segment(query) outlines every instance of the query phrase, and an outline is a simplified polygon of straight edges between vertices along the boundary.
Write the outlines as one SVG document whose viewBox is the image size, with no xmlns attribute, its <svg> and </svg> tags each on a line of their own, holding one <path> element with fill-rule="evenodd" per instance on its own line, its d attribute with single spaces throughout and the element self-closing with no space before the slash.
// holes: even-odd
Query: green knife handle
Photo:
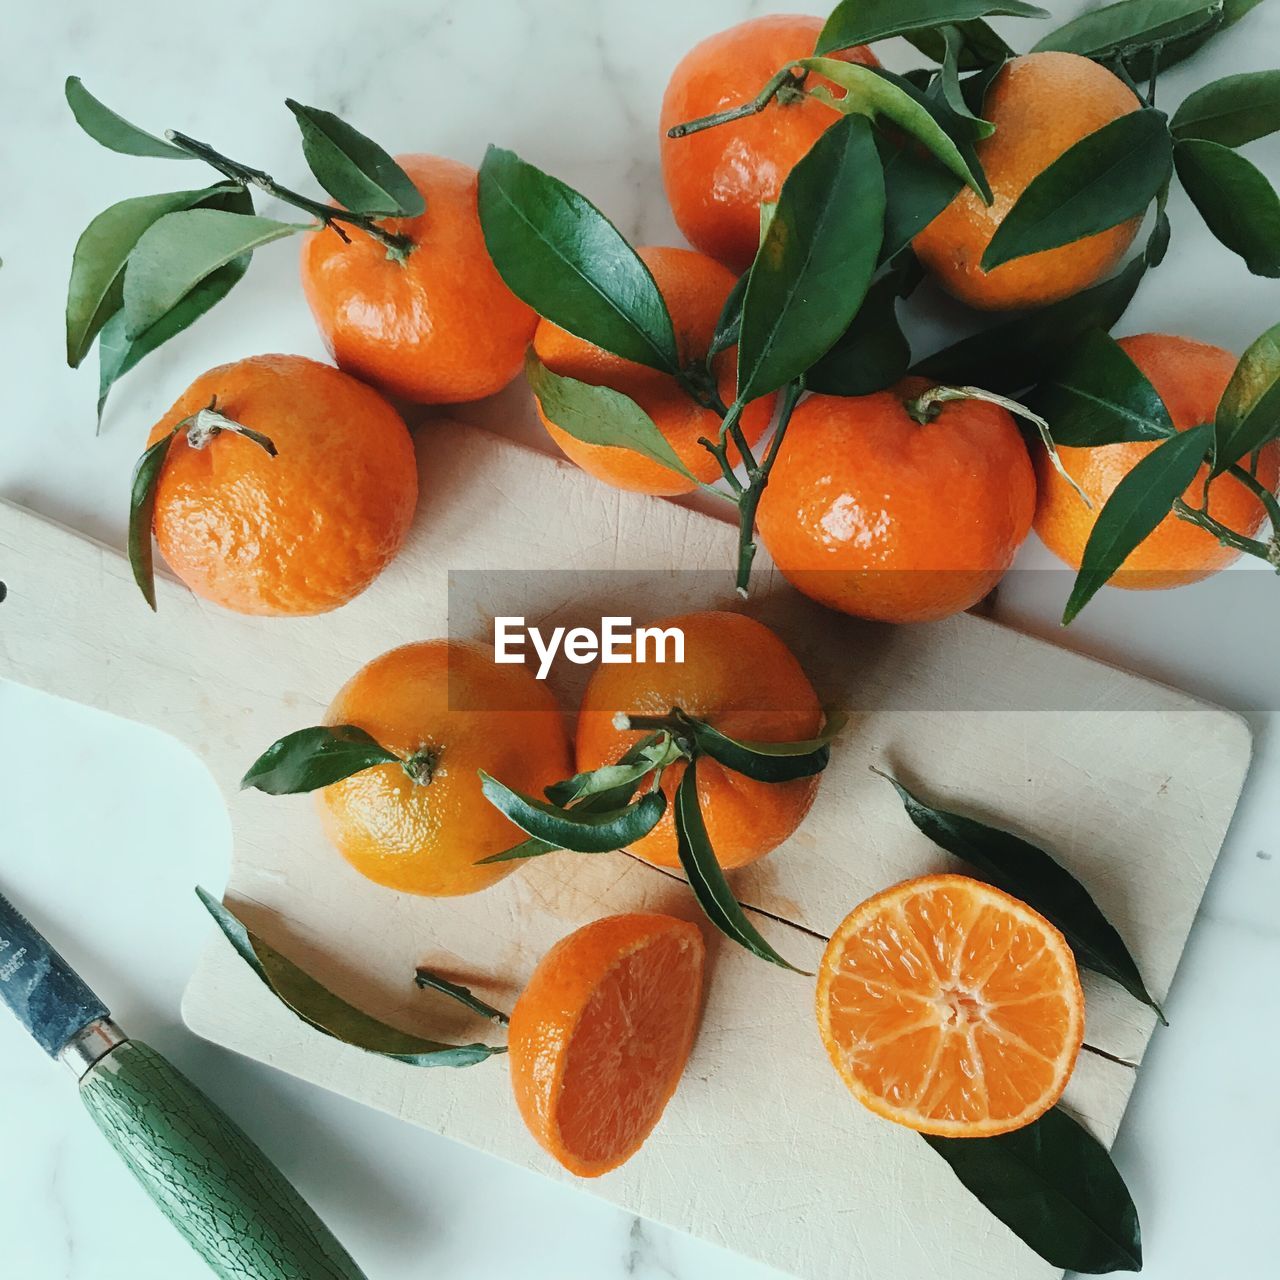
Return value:
<svg viewBox="0 0 1280 1280">
<path fill-rule="evenodd" d="M 125 1041 L 96 1063 L 81 1080 L 81 1096 L 93 1119 L 159 1208 L 222 1280 L 366 1280 L 363 1272 L 301 1196 L 239 1126 L 161 1055 L 141 1042 Z"/>
</svg>

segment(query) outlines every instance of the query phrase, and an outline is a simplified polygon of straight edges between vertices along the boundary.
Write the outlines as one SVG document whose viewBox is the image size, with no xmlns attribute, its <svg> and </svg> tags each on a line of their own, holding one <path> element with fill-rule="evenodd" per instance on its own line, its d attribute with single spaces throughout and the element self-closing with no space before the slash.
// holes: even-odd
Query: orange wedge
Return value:
<svg viewBox="0 0 1280 1280">
<path fill-rule="evenodd" d="M 512 1012 L 509 1029 L 510 1072 L 517 1105 L 535 1140 L 565 1167 L 581 1177 L 595 1177 L 629 1160 L 657 1124 L 678 1083 L 692 1045 L 700 1014 L 705 947 L 700 930 L 689 922 L 662 915 L 636 913 L 602 918 L 574 932 L 554 946 L 538 965 Z"/>
<path fill-rule="evenodd" d="M 906 881 L 866 900 L 845 919 L 829 942 L 818 973 L 817 1014 L 821 1035 L 835 1068 L 856 1098 L 875 1113 L 920 1132 L 947 1137 L 984 1137 L 1011 1131 L 1033 1122 L 1060 1099 L 1084 1037 L 1084 1003 L 1074 957 L 1060 932 L 1030 907 L 996 888 L 961 875 L 934 875 Z"/>
</svg>

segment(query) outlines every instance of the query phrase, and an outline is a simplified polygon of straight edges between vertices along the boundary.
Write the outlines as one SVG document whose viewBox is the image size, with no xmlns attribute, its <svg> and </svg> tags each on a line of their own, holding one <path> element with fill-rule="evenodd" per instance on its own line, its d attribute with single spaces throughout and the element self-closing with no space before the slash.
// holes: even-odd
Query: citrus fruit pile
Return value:
<svg viewBox="0 0 1280 1280">
<path fill-rule="evenodd" d="M 1156 81 L 1253 6 L 1121 0 L 1066 23 L 1020 54 L 985 18 L 1044 18 L 1027 3 L 841 0 L 828 17 L 757 17 L 706 39 L 679 60 L 663 98 L 657 146 L 673 216 L 692 247 L 632 247 L 606 215 L 572 187 L 507 149 L 491 146 L 478 168 L 417 152 L 396 158 L 334 113 L 290 100 L 307 166 L 328 200 L 298 192 L 182 131 L 145 132 L 68 79 L 66 99 L 84 131 L 114 152 L 202 161 L 217 177 L 206 187 L 122 200 L 93 219 L 75 248 L 66 309 L 69 364 L 99 347 L 99 415 L 114 382 L 227 296 L 264 245 L 301 236 L 301 285 L 336 368 L 291 355 L 255 355 L 200 375 L 153 429 L 133 477 L 128 551 L 138 585 L 154 609 L 153 538 L 170 570 L 198 596 L 244 614 L 309 615 L 338 608 L 369 587 L 406 543 L 419 495 L 418 464 L 399 406 L 451 404 L 496 394 L 524 370 L 546 433 L 597 481 L 645 495 L 716 494 L 737 526 L 736 584 L 746 596 L 759 543 L 796 589 L 838 612 L 889 623 L 930 623 L 974 606 L 997 585 L 1031 530 L 1077 573 L 1063 616 L 1069 622 L 1105 583 L 1147 589 L 1195 582 L 1248 553 L 1280 572 L 1280 325 L 1241 355 L 1173 334 L 1110 337 L 1144 276 L 1163 262 L 1173 232 L 1165 208 L 1176 179 L 1214 236 L 1256 276 L 1280 277 L 1280 219 L 1270 182 L 1239 149 L 1280 128 L 1280 71 L 1253 72 L 1200 86 L 1170 115 L 1156 105 Z M 324 722 L 281 737 L 247 772 L 244 784 L 274 794 L 314 792 L 328 837 L 351 866 L 384 888 L 439 898 L 489 889 L 531 857 L 626 850 L 656 867 L 682 870 L 709 923 L 752 954 L 790 970 L 736 901 L 726 874 L 780 848 L 806 817 L 840 728 L 781 639 L 748 616 L 719 612 L 678 617 L 688 648 L 679 666 L 601 666 L 586 689 L 573 741 L 545 685 L 459 640 L 409 644 L 369 663 L 338 693 Z M 1089 1178 L 1119 1182 L 1104 1150 L 1055 1110 L 1083 1041 L 1078 962 L 1108 975 L 1158 1012 L 1119 936 L 1066 871 L 1025 841 L 1015 862 L 971 854 L 1017 840 L 955 815 L 940 815 L 898 787 L 913 822 L 997 884 L 949 874 L 887 888 L 855 909 L 832 936 L 817 977 L 818 1028 L 839 1076 L 868 1109 L 935 1139 L 997 1140 L 1036 1125 L 1020 1160 L 1047 1160 L 1065 1142 Z M 700 1009 L 705 945 L 695 924 L 629 914 L 586 924 L 541 961 L 510 1019 L 511 1081 L 535 1140 L 575 1174 L 603 1175 L 633 1154 L 658 1122 L 691 1050 Z M 916 359 L 904 318 L 935 287 L 969 310 L 976 332 Z M 924 63 L 901 75 L 881 65 L 879 43 L 902 36 Z M 462 1066 L 501 1051 L 490 1046 L 436 1047 Z M 261 193 L 305 215 L 304 223 L 259 214 Z M 466 989 L 425 981 L 477 1008 Z M 963 848 L 945 836 L 968 822 Z"/>
</svg>

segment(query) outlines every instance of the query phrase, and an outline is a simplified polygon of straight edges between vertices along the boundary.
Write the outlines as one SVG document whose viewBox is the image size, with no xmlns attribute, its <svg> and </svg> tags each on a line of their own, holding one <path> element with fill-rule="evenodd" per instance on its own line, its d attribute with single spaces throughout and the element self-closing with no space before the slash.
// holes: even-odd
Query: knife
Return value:
<svg viewBox="0 0 1280 1280">
<path fill-rule="evenodd" d="M 80 1097 L 93 1120 L 161 1211 L 223 1280 L 367 1280 L 362 1271 L 302 1197 L 236 1123 L 158 1052 L 125 1036 L 99 998 L 16 908 L 0 893 L 0 998 L 49 1056 L 64 1063 L 78 1077 Z"/>
</svg>

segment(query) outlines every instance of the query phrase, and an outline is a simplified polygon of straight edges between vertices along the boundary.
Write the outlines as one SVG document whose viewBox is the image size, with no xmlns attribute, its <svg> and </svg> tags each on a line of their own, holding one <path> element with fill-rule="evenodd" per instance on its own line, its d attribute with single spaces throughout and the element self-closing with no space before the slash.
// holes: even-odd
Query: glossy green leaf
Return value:
<svg viewBox="0 0 1280 1280">
<path fill-rule="evenodd" d="M 1235 148 L 1280 129 L 1280 70 L 1267 70 L 1228 76 L 1205 85 L 1188 96 L 1173 114 L 1170 126 L 1175 139 L 1202 139 Z"/>
<path fill-rule="evenodd" d="M 742 305 L 750 272 L 744 272 L 735 283 L 724 303 L 706 357 L 708 368 L 717 356 L 737 344 L 741 325 Z"/>
<path fill-rule="evenodd" d="M 148 355 L 188 327 L 225 297 L 244 276 L 252 256 L 246 254 L 230 262 L 204 278 L 162 317 L 134 339 L 127 338 L 124 310 L 117 311 L 102 329 L 98 337 L 99 381 L 97 412 L 100 420 L 108 396 L 114 384 Z"/>
<path fill-rule="evenodd" d="M 425 210 L 425 199 L 409 177 L 390 155 L 376 143 L 331 112 L 302 105 L 289 97 L 285 104 L 296 118 L 302 135 L 304 156 L 312 173 L 323 189 L 341 205 L 352 212 L 374 215 L 412 217 L 419 215 Z"/>
<path fill-rule="evenodd" d="M 312 1028 L 340 1042 L 373 1054 L 422 1067 L 466 1067 L 507 1051 L 504 1047 L 481 1044 L 454 1045 L 420 1037 L 387 1025 L 345 1002 L 252 932 L 218 900 L 200 887 L 196 894 L 235 950 L 279 1000 Z"/>
<path fill-rule="evenodd" d="M 971 138 L 978 140 L 988 137 L 995 131 L 995 126 L 970 110 L 963 91 L 960 76 L 960 62 L 964 49 L 964 37 L 957 27 L 948 24 L 942 30 L 944 53 L 939 79 L 940 91 L 947 105 L 955 116 L 962 120 L 969 130 Z"/>
<path fill-rule="evenodd" d="M 1213 424 L 1200 424 L 1167 439 L 1134 466 L 1121 480 L 1098 516 L 1084 550 L 1082 564 L 1064 612 L 1063 625 L 1068 625 L 1101 587 L 1120 569 L 1125 559 L 1171 511 L 1173 502 L 1191 485 L 1213 440 Z"/>
<path fill-rule="evenodd" d="M 1002 15 L 1043 19 L 1049 15 L 1046 10 L 1019 0 L 842 0 L 828 18 L 818 38 L 816 54 L 824 55 L 893 36 L 994 15 Z"/>
<path fill-rule="evenodd" d="M 880 261 L 889 261 L 910 244 L 914 237 L 947 207 L 964 185 L 961 180 L 909 146 L 898 146 L 880 136 L 877 143 L 883 166 L 886 200 L 883 237 Z"/>
<path fill-rule="evenodd" d="M 477 997 L 468 987 L 455 983 L 423 967 L 418 967 L 415 972 L 415 983 L 419 988 L 435 991 L 445 995 L 479 1015 L 504 1025 L 509 1024 L 509 1015 Z"/>
<path fill-rule="evenodd" d="M 315 726 L 293 732 L 273 743 L 252 765 L 241 780 L 241 789 L 253 788 L 271 795 L 286 795 L 312 792 L 372 768 L 391 763 L 401 763 L 400 757 L 383 747 L 370 734 L 356 726 L 343 724 L 332 726 Z"/>
<path fill-rule="evenodd" d="M 712 924 L 729 938 L 757 956 L 788 970 L 804 973 L 784 959 L 755 928 L 734 896 L 711 846 L 699 805 L 697 786 L 697 760 L 689 764 L 676 790 L 674 818 L 678 853 L 682 867 L 698 902 Z"/>
<path fill-rule="evenodd" d="M 830 743 L 845 725 L 847 718 L 841 713 L 833 712 L 827 715 L 822 732 L 812 739 L 788 742 L 767 742 L 735 739 L 703 720 L 682 714 L 681 719 L 687 727 L 697 751 L 729 769 L 761 783 L 779 783 L 816 775 L 826 769 L 830 759 Z"/>
<path fill-rule="evenodd" d="M 526 355 L 525 370 L 530 385 L 546 417 L 571 436 L 590 444 L 629 449 L 696 483 L 697 479 L 684 464 L 654 421 L 640 405 L 623 393 L 603 385 L 594 385 L 554 373 L 540 362 L 531 345 Z"/>
<path fill-rule="evenodd" d="M 69 76 L 65 83 L 64 90 L 66 99 L 78 124 L 92 138 L 108 149 L 123 154 L 148 157 L 188 160 L 194 158 L 186 152 L 134 125 L 106 106 L 87 90 L 78 76 Z"/>
<path fill-rule="evenodd" d="M 1051 423 L 1055 442 L 1063 446 L 1086 447 L 1132 441 L 1157 441 L 1174 435 L 1175 429 L 1169 411 L 1151 383 L 1118 343 L 1099 328 L 1087 332 L 1068 348 L 1051 376 L 1028 399 L 1029 406 Z"/>
<path fill-rule="evenodd" d="M 1060 1108 L 1053 1108 L 1028 1126 L 995 1137 L 972 1139 L 925 1136 L 926 1143 L 949 1164 L 959 1180 L 981 1203 L 1052 1267 L 1088 1274 L 1142 1270 L 1142 1255 L 1139 1219 L 1131 1195 L 1105 1147 Z"/>
<path fill-rule="evenodd" d="M 963 339 L 918 362 L 912 371 L 937 382 L 948 383 L 967 381 L 1000 392 L 1015 394 L 1046 376 L 1062 359 L 1064 350 L 1092 328 L 1107 330 L 1116 324 L 1131 301 L 1147 269 L 1143 258 L 1136 258 L 1115 276 L 1060 302 L 1002 322 Z"/>
<path fill-rule="evenodd" d="M 570 809 L 537 800 L 516 791 L 480 770 L 482 791 L 487 799 L 517 826 L 536 839 L 557 848 L 584 853 L 603 853 L 623 849 L 649 833 L 661 818 L 666 806 L 665 796 L 660 790 L 647 792 L 632 804 L 616 810 L 597 812 L 582 808 Z M 508 853 L 484 859 L 480 864 L 508 860 Z"/>
<path fill-rule="evenodd" d="M 899 296 L 899 281 L 896 274 L 889 274 L 874 283 L 869 289 L 862 305 L 849 327 L 830 350 L 806 374 L 807 390 L 827 395 L 858 396 L 871 394 L 891 386 L 904 375 L 910 363 L 910 346 L 897 317 L 896 307 Z"/>
<path fill-rule="evenodd" d="M 769 393 L 802 375 L 834 345 L 858 311 L 875 270 L 882 237 L 885 201 L 882 170 L 867 120 L 850 114 L 829 127 L 790 172 L 780 191 L 777 208 L 752 267 L 744 297 L 738 353 L 738 397 L 744 402 Z"/>
<path fill-rule="evenodd" d="M 1242 356 L 1220 401 L 1216 412 L 1213 474 L 1218 474 L 1237 461 L 1280 437 L 1280 324 L 1268 330 L 1252 343 Z"/>
<path fill-rule="evenodd" d="M 1032 51 L 1058 50 L 1078 53 L 1102 62 L 1122 52 L 1129 63 L 1134 54 L 1157 45 L 1165 46 L 1192 35 L 1212 33 L 1223 21 L 1223 0 L 1121 0 L 1085 13 L 1040 39 Z M 1150 68 L 1130 66 L 1130 73 L 1145 78 Z"/>
<path fill-rule="evenodd" d="M 1220 143 L 1202 140 L 1178 141 L 1174 154 L 1179 179 L 1215 238 L 1243 258 L 1251 274 L 1267 277 L 1280 277 L 1280 197 L 1266 176 L 1246 158 Z"/>
<path fill-rule="evenodd" d="M 1074 144 L 1031 181 L 1002 220 L 983 255 L 981 266 L 987 271 L 1019 257 L 1068 244 L 1110 228 L 1142 214 L 1169 178 L 1172 162 L 1172 144 L 1165 116 L 1152 108 L 1144 108 L 1115 119 Z"/>
<path fill-rule="evenodd" d="M 1163 1018 L 1161 1010 L 1148 991 L 1134 959 L 1116 929 L 1101 912 L 1086 888 L 1047 852 L 1016 835 L 967 816 L 930 805 L 890 775 L 875 768 L 874 772 L 892 783 L 911 821 L 928 839 L 977 870 L 988 881 L 1032 907 L 1062 932 L 1080 965 L 1108 977 Z"/>
<path fill-rule="evenodd" d="M 75 247 L 66 306 L 66 332 L 67 364 L 78 368 L 104 324 L 122 306 L 125 269 L 129 256 L 144 232 L 166 214 L 191 207 L 214 192 L 228 190 L 224 184 L 214 187 L 129 198 L 107 208 L 88 224 Z"/>
<path fill-rule="evenodd" d="M 566 184 L 522 160 L 511 151 L 490 146 L 479 171 L 478 212 L 491 258 L 508 287 L 536 311 L 571 333 L 617 355 L 671 374 L 679 369 L 679 357 L 670 315 L 652 274 L 618 230 L 590 201 Z"/>
<path fill-rule="evenodd" d="M 157 484 L 173 440 L 177 433 L 177 428 L 145 449 L 135 466 L 132 477 L 127 543 L 128 556 L 134 579 L 152 610 L 156 609 L 152 536 Z"/>
<path fill-rule="evenodd" d="M 951 173 L 981 194 L 983 185 L 953 139 L 942 126 L 919 92 L 901 78 L 856 64 L 828 58 L 801 59 L 798 64 L 831 81 L 846 92 L 838 98 L 822 85 L 811 88 L 810 94 L 845 115 L 862 115 L 876 121 L 887 120 L 898 126 L 926 148 Z"/>
<path fill-rule="evenodd" d="M 258 247 L 309 228 L 305 225 L 286 223 L 262 217 L 212 209 L 194 209 L 166 214 L 144 232 L 130 257 L 123 290 L 126 336 L 134 340 L 171 311 L 201 280 Z"/>
<path fill-rule="evenodd" d="M 579 773 L 568 779 L 545 788 L 544 794 L 551 803 L 565 808 L 589 798 L 613 800 L 607 807 L 616 807 L 629 802 L 638 784 L 654 770 L 664 768 L 681 757 L 682 753 L 669 732 L 663 731 L 648 736 L 630 750 L 618 763 Z"/>
<path fill-rule="evenodd" d="M 961 70 L 978 69 L 1001 63 L 1015 55 L 1015 50 L 987 23 L 979 18 L 952 24 L 961 37 L 958 65 Z M 904 38 L 916 49 L 935 62 L 942 63 L 946 56 L 946 41 L 939 28 L 921 28 L 904 34 Z"/>
</svg>

